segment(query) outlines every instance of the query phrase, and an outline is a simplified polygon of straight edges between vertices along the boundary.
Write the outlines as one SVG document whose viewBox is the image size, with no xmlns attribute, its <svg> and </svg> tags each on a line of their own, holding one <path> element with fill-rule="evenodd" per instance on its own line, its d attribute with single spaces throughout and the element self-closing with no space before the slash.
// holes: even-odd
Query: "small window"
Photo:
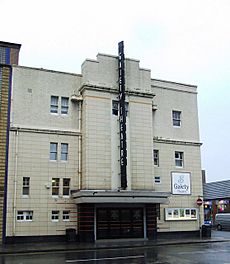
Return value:
<svg viewBox="0 0 230 264">
<path fill-rule="evenodd" d="M 63 196 L 69 196 L 70 194 L 70 179 L 68 178 L 64 178 L 63 181 Z"/>
<path fill-rule="evenodd" d="M 67 161 L 68 157 L 68 144 L 66 143 L 61 143 L 61 160 L 66 161 Z"/>
<path fill-rule="evenodd" d="M 17 221 L 32 221 L 33 219 L 33 211 L 17 211 Z"/>
<path fill-rule="evenodd" d="M 58 178 L 52 178 L 52 196 L 58 196 L 59 194 L 60 179 Z"/>
<path fill-rule="evenodd" d="M 50 111 L 50 113 L 58 113 L 58 96 L 51 96 Z"/>
<path fill-rule="evenodd" d="M 155 181 L 156 184 L 160 184 L 161 183 L 161 179 L 160 176 L 156 176 L 154 177 Z"/>
<path fill-rule="evenodd" d="M 63 221 L 69 221 L 70 219 L 70 211 L 68 210 L 64 210 L 63 213 Z"/>
<path fill-rule="evenodd" d="M 114 100 L 112 102 L 112 114 L 118 116 L 119 112 L 119 102 Z M 128 102 L 125 102 L 125 108 L 126 116 L 128 115 L 129 107 L 129 106 Z"/>
<path fill-rule="evenodd" d="M 114 101 L 113 99 L 112 104 L 112 114 L 118 116 L 118 111 L 119 105 L 118 101 Z"/>
<path fill-rule="evenodd" d="M 155 166 L 159 166 L 159 150 L 154 149 L 153 151 L 154 165 Z"/>
<path fill-rule="evenodd" d="M 53 222 L 58 222 L 59 220 L 59 211 L 55 210 L 53 210 L 51 216 L 52 223 Z"/>
<path fill-rule="evenodd" d="M 50 160 L 57 160 L 57 154 L 58 144 L 56 143 L 51 142 L 50 145 Z"/>
<path fill-rule="evenodd" d="M 183 158 L 184 154 L 183 156 L 183 152 L 180 152 L 176 151 L 175 154 L 175 166 L 178 167 L 183 167 L 183 162 L 184 164 Z"/>
<path fill-rule="evenodd" d="M 30 195 L 29 194 L 30 184 L 30 177 L 23 177 L 23 185 L 22 194 L 26 196 Z"/>
<path fill-rule="evenodd" d="M 172 111 L 173 126 L 180 127 L 181 125 L 181 111 Z"/>
<path fill-rule="evenodd" d="M 69 102 L 69 98 L 67 97 L 61 97 L 61 114 L 68 114 Z"/>
</svg>

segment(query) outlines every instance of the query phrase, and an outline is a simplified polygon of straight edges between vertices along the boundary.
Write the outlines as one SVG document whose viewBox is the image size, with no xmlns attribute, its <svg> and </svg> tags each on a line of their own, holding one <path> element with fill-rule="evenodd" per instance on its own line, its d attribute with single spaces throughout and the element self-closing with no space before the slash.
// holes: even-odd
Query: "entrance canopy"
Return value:
<svg viewBox="0 0 230 264">
<path fill-rule="evenodd" d="M 77 204 L 88 203 L 132 203 L 151 204 L 156 203 L 161 204 L 165 204 L 169 203 L 168 198 L 171 194 L 167 192 L 144 191 L 134 190 L 130 191 L 122 190 L 114 191 L 108 190 L 102 191 L 104 190 L 78 190 L 74 191 L 72 190 L 71 192 L 72 196 Z"/>
</svg>

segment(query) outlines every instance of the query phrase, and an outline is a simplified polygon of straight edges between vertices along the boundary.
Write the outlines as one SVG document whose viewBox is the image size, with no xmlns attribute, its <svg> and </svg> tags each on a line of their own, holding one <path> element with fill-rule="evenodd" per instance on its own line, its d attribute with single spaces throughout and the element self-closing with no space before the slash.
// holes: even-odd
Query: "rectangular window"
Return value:
<svg viewBox="0 0 230 264">
<path fill-rule="evenodd" d="M 53 222 L 58 222 L 59 220 L 59 211 L 55 210 L 53 210 L 51 216 L 52 223 Z"/>
<path fill-rule="evenodd" d="M 113 99 L 112 104 L 112 114 L 118 116 L 118 111 L 119 105 L 118 101 L 114 101 Z"/>
<path fill-rule="evenodd" d="M 172 111 L 173 126 L 180 127 L 181 125 L 181 111 Z"/>
<path fill-rule="evenodd" d="M 63 213 L 63 221 L 69 221 L 70 219 L 70 211 L 68 210 L 64 210 Z"/>
<path fill-rule="evenodd" d="M 50 109 L 50 113 L 58 113 L 58 96 L 51 96 Z"/>
<path fill-rule="evenodd" d="M 57 155 L 58 143 L 55 143 L 51 142 L 50 145 L 50 160 L 57 160 Z"/>
<path fill-rule="evenodd" d="M 68 157 L 68 144 L 66 143 L 61 143 L 61 160 L 66 161 L 67 161 Z"/>
<path fill-rule="evenodd" d="M 59 191 L 60 179 L 58 178 L 52 178 L 52 196 L 58 196 L 59 195 Z"/>
<path fill-rule="evenodd" d="M 161 183 L 161 179 L 160 176 L 155 176 L 154 179 L 155 179 L 155 183 L 160 184 Z"/>
<path fill-rule="evenodd" d="M 61 114 L 68 114 L 69 102 L 69 98 L 67 97 L 61 97 Z"/>
<path fill-rule="evenodd" d="M 112 102 L 112 114 L 118 116 L 119 112 L 119 102 L 114 100 Z M 126 116 L 128 115 L 129 107 L 129 103 L 127 102 L 125 102 L 125 108 Z"/>
<path fill-rule="evenodd" d="M 183 155 L 184 157 L 183 152 L 180 152 L 176 151 L 175 154 L 175 166 L 178 167 L 183 167 L 184 162 L 183 159 Z"/>
<path fill-rule="evenodd" d="M 23 177 L 23 185 L 22 194 L 26 196 L 30 195 L 29 194 L 30 184 L 30 177 Z"/>
<path fill-rule="evenodd" d="M 70 179 L 68 178 L 64 178 L 63 181 L 63 196 L 69 196 L 70 194 Z"/>
<path fill-rule="evenodd" d="M 159 166 L 159 150 L 154 149 L 153 152 L 154 162 L 154 166 Z"/>
<path fill-rule="evenodd" d="M 32 221 L 33 219 L 33 211 L 17 211 L 17 221 Z"/>
</svg>

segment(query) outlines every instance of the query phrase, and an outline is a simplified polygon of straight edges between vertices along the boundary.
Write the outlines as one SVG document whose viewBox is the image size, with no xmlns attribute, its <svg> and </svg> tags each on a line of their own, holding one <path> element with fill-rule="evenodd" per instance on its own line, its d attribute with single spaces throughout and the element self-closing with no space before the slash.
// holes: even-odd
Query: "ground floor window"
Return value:
<svg viewBox="0 0 230 264">
<path fill-rule="evenodd" d="M 97 208 L 97 222 L 96 220 L 97 226 L 97 239 L 116 238 L 140 238 L 144 237 L 144 225 L 143 212 L 143 208 Z"/>
<path fill-rule="evenodd" d="M 33 219 L 33 211 L 17 211 L 17 221 L 32 221 Z"/>
</svg>

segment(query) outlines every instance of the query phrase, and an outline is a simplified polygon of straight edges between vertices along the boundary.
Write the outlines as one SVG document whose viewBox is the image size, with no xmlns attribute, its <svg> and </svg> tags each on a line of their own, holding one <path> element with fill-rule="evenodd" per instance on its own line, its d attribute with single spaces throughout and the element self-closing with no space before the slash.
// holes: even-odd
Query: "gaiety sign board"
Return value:
<svg viewBox="0 0 230 264">
<path fill-rule="evenodd" d="M 124 46 L 124 42 L 122 41 L 118 43 L 118 70 L 119 74 L 118 78 L 119 88 L 119 115 L 120 135 L 120 162 L 121 182 L 121 188 L 126 190 L 127 186 L 127 168 L 126 170 L 127 164 L 127 153 L 126 132 L 126 120 L 125 99 L 125 63 Z"/>
<path fill-rule="evenodd" d="M 172 194 L 183 195 L 190 195 L 191 193 L 191 174 L 187 172 L 172 172 Z"/>
</svg>

